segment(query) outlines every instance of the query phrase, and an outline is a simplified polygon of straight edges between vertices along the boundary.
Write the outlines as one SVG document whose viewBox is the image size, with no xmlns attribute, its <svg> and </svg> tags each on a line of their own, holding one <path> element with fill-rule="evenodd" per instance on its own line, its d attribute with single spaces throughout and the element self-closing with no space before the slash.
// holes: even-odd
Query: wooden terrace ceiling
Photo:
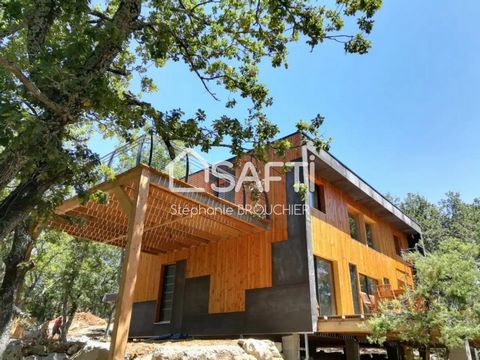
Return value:
<svg viewBox="0 0 480 360">
<path fill-rule="evenodd" d="M 93 189 L 109 192 L 109 200 L 107 204 L 102 204 L 92 201 L 82 204 L 78 198 L 69 199 L 56 210 L 56 215 L 50 219 L 50 226 L 63 230 L 71 235 L 121 247 L 125 246 L 129 219 L 123 203 L 131 201 L 135 193 L 134 185 L 143 170 L 149 178 L 148 200 L 144 224 L 144 232 L 142 240 L 142 251 L 152 253 L 164 253 L 247 235 L 269 228 L 267 222 L 252 214 L 246 214 L 236 205 L 205 192 L 181 193 L 171 191 L 168 187 L 168 176 L 144 165 L 141 165 L 118 176 L 114 181 L 102 183 Z M 172 207 L 186 209 L 188 214 L 172 211 Z M 192 186 L 177 180 L 175 185 L 187 188 Z"/>
</svg>

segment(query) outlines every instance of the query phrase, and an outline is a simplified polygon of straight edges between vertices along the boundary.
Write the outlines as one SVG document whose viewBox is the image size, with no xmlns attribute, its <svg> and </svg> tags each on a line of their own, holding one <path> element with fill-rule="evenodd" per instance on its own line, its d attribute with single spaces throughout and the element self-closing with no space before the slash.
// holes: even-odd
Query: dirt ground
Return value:
<svg viewBox="0 0 480 360">
<path fill-rule="evenodd" d="M 100 336 L 104 333 L 107 322 L 103 319 L 96 316 L 88 312 L 80 312 L 75 314 L 73 321 L 68 332 L 68 336 L 73 337 L 87 336 L 97 338 L 95 337 Z"/>
</svg>

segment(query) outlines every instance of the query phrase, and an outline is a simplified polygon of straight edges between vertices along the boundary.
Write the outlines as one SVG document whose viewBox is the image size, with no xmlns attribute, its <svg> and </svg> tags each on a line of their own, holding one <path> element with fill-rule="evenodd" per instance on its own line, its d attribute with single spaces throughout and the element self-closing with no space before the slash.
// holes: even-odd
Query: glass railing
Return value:
<svg viewBox="0 0 480 360">
<path fill-rule="evenodd" d="M 169 175 L 190 185 L 202 189 L 206 192 L 231 203 L 255 210 L 254 212 L 264 218 L 269 218 L 268 211 L 262 213 L 261 209 L 268 209 L 269 203 L 267 192 L 258 194 L 254 187 L 243 184 L 239 190 L 221 191 L 231 184 L 228 180 L 223 179 L 222 174 L 227 175 L 236 181 L 235 170 L 227 167 L 216 166 L 215 173 L 212 169 L 212 165 L 203 160 L 199 156 L 195 156 L 179 143 L 171 143 L 168 147 L 160 137 L 150 134 L 146 134 L 100 158 L 101 166 L 106 174 L 102 181 L 106 181 L 113 175 L 118 175 L 142 164 Z M 217 187 L 217 191 L 212 187 L 213 183 Z M 175 161 L 172 161 L 171 156 L 175 156 Z"/>
</svg>

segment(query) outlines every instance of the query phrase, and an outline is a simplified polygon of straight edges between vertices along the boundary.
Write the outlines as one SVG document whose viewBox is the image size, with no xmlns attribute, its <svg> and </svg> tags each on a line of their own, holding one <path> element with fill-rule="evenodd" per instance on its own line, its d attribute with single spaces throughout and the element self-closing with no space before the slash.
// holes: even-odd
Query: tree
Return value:
<svg viewBox="0 0 480 360">
<path fill-rule="evenodd" d="M 444 347 L 448 350 L 454 348 L 463 346 L 465 340 L 479 339 L 480 335 L 480 305 L 478 301 L 480 297 L 480 244 L 472 241 L 466 241 L 453 238 L 446 238 L 438 244 L 437 249 L 423 256 L 417 253 L 411 255 L 411 259 L 416 270 L 415 279 L 415 287 L 406 291 L 399 299 L 380 302 L 380 311 L 373 314 L 368 323 L 373 332 L 369 339 L 374 342 L 381 344 L 386 340 L 387 336 L 397 336 L 401 341 L 420 348 L 427 360 L 431 346 Z"/>
<path fill-rule="evenodd" d="M 29 230 L 29 223 L 25 221 L 16 226 L 15 230 L 12 235 L 10 241 L 10 249 L 8 253 L 4 258 L 5 269 L 3 270 L 2 281 L 0 288 L 0 355 L 2 355 L 8 341 L 10 326 L 13 314 L 13 305 L 17 296 L 17 292 L 23 281 L 24 277 L 28 270 L 32 268 L 32 262 L 25 262 L 25 254 L 28 252 L 34 241 Z"/>
<path fill-rule="evenodd" d="M 390 198 L 402 211 L 417 222 L 420 226 L 422 230 L 422 240 L 427 251 L 432 251 L 438 248 L 440 242 L 447 237 L 459 238 L 468 241 L 474 241 L 480 244 L 480 199 L 474 199 L 471 203 L 467 203 L 462 200 L 459 193 L 451 192 L 447 192 L 445 198 L 440 200 L 438 204 L 431 203 L 423 195 L 408 193 L 404 200 Z"/>
<path fill-rule="evenodd" d="M 430 202 L 422 195 L 409 193 L 404 200 L 399 202 L 399 206 L 402 211 L 417 222 L 420 226 L 422 230 L 422 240 L 427 251 L 436 249 L 441 240 L 445 237 L 446 233 L 445 222 L 445 217 L 440 207 Z"/>
<path fill-rule="evenodd" d="M 338 0 L 332 8 L 326 5 L 313 5 L 304 0 L 259 1 L 209 0 L 205 1 L 185 0 L 111 0 L 103 7 L 91 5 L 88 0 L 72 1 L 44 0 L 4 0 L 0 4 L 0 163 L 0 241 L 4 241 L 15 228 L 33 214 L 36 221 L 40 221 L 74 189 L 81 195 L 86 195 L 88 189 L 98 178 L 98 158 L 87 146 L 91 131 L 97 130 L 108 136 L 119 133 L 129 140 L 132 131 L 150 122 L 168 147 L 170 157 L 175 156 L 171 142 L 179 140 L 187 146 L 200 146 L 204 152 L 215 146 L 227 146 L 235 156 L 251 148 L 260 159 L 264 158 L 268 148 L 273 147 L 281 155 L 290 145 L 285 141 L 271 143 L 280 130 L 265 115 L 265 108 L 272 104 L 267 87 L 258 80 L 258 66 L 261 61 L 269 59 L 273 67 L 286 66 L 287 45 L 303 38 L 311 48 L 326 40 L 342 42 L 346 52 L 365 54 L 371 43 L 363 37 L 372 30 L 374 15 L 381 5 L 381 0 Z M 156 85 L 146 72 L 150 66 L 161 67 L 170 61 L 183 62 L 215 99 L 219 99 L 212 87 L 217 85 L 232 93 L 249 100 L 248 114 L 244 121 L 226 114 L 217 119 L 209 119 L 203 109 L 188 117 L 179 109 L 162 111 L 131 92 L 132 83 L 139 79 L 142 92 L 154 92 Z M 314 134 L 314 143 L 319 149 L 329 145 L 317 133 L 324 119 L 317 115 L 310 123 L 298 122 L 297 129 Z M 351 35 L 341 34 L 345 18 L 356 20 L 358 33 Z M 237 105 L 236 98 L 230 98 L 225 104 L 227 110 Z"/>
<path fill-rule="evenodd" d="M 109 316 L 109 307 L 101 300 L 105 294 L 117 291 L 117 278 L 121 253 L 120 249 L 103 244 L 74 238 L 64 233 L 52 230 L 43 233 L 34 246 L 32 260 L 36 266 L 27 274 L 24 295 L 24 310 L 41 322 L 52 319 L 61 314 L 65 320 L 63 326 L 62 336 L 66 337 L 76 311 L 88 311 L 102 317 Z"/>
<path fill-rule="evenodd" d="M 237 155 L 252 145 L 261 156 L 279 129 L 265 117 L 263 109 L 272 102 L 267 89 L 258 79 L 258 64 L 267 57 L 275 68 L 286 64 L 287 44 L 302 38 L 312 47 L 328 39 L 343 42 L 347 52 L 364 54 L 371 44 L 363 36 L 371 31 L 373 23 L 372 17 L 380 6 L 381 0 L 350 1 L 337 0 L 337 6 L 331 10 L 325 5 L 314 6 L 303 0 L 241 2 L 228 0 L 199 2 L 188 0 L 151 1 L 133 0 L 110 1 L 105 8 L 91 6 L 89 1 L 61 2 L 54 0 L 27 1 L 23 0 L 8 0 L 0 4 L 0 83 L 2 87 L 0 98 L 0 115 L 2 119 L 0 163 L 0 192 L 13 181 L 18 180 L 15 188 L 0 202 L 0 239 L 4 238 L 33 209 L 45 200 L 42 195 L 54 189 L 63 195 L 64 185 L 71 185 L 84 192 L 89 183 L 94 180 L 85 167 L 97 160 L 86 144 L 88 133 L 84 128 L 94 126 L 108 135 L 115 131 L 128 137 L 129 132 L 150 120 L 167 145 L 173 140 L 182 140 L 187 146 L 200 145 L 206 152 L 213 146 L 224 145 L 226 135 L 231 140 L 227 146 Z M 155 84 L 146 72 L 149 65 L 160 67 L 169 61 L 181 61 L 195 74 L 210 93 L 217 98 L 209 84 L 213 82 L 252 101 L 246 122 L 226 116 L 211 121 L 211 126 L 204 125 L 207 115 L 201 110 L 187 119 L 181 110 L 161 111 L 130 92 L 130 84 L 138 77 L 143 92 L 155 91 Z M 344 25 L 343 16 L 357 19 L 359 33 L 351 36 L 339 34 Z M 316 131 L 323 118 L 317 117 L 310 125 L 300 124 L 301 129 Z M 225 106 L 234 107 L 237 101 L 229 100 Z M 326 145 L 319 139 L 318 146 Z"/>
</svg>

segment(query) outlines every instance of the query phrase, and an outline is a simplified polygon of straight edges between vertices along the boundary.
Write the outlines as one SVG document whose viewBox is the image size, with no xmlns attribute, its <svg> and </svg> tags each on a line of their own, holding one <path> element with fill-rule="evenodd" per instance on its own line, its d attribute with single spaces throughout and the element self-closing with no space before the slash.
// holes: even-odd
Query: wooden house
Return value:
<svg viewBox="0 0 480 360">
<path fill-rule="evenodd" d="M 303 338 L 313 343 L 346 344 L 354 348 L 365 339 L 369 330 L 358 326 L 372 309 L 378 298 L 377 288 L 387 288 L 393 293 L 413 282 L 411 266 L 403 259 L 402 252 L 414 248 L 420 237 L 420 227 L 373 188 L 325 150 L 318 153 L 311 144 L 302 142 L 301 135 L 296 133 L 287 137 L 293 145 L 285 160 L 307 164 L 300 169 L 300 180 L 311 179 L 314 185 L 305 197 L 296 191 L 294 171 L 285 173 L 277 169 L 278 181 L 272 182 L 269 191 L 262 193 L 258 202 L 271 209 L 276 208 L 269 216 L 261 217 L 251 211 L 244 211 L 245 205 L 253 203 L 244 185 L 240 190 L 220 194 L 211 189 L 211 183 L 222 185 L 219 177 L 205 181 L 205 169 L 174 181 L 176 186 L 187 189 L 203 188 L 203 192 L 177 192 L 168 187 L 169 179 L 164 173 L 143 163 L 117 176 L 115 180 L 96 186 L 112 195 L 108 204 L 89 203 L 83 204 L 76 198 L 66 201 L 56 212 L 62 216 L 80 216 L 86 220 L 82 223 L 72 223 L 57 216 L 51 224 L 73 235 L 126 248 L 121 286 L 117 300 L 117 313 L 112 341 L 112 357 L 120 359 L 123 355 L 127 337 L 163 338 L 175 334 L 215 337 L 260 335 L 273 337 L 294 334 L 309 334 Z M 226 170 L 239 177 L 240 167 Z M 188 212 L 172 211 L 175 206 Z"/>
</svg>

